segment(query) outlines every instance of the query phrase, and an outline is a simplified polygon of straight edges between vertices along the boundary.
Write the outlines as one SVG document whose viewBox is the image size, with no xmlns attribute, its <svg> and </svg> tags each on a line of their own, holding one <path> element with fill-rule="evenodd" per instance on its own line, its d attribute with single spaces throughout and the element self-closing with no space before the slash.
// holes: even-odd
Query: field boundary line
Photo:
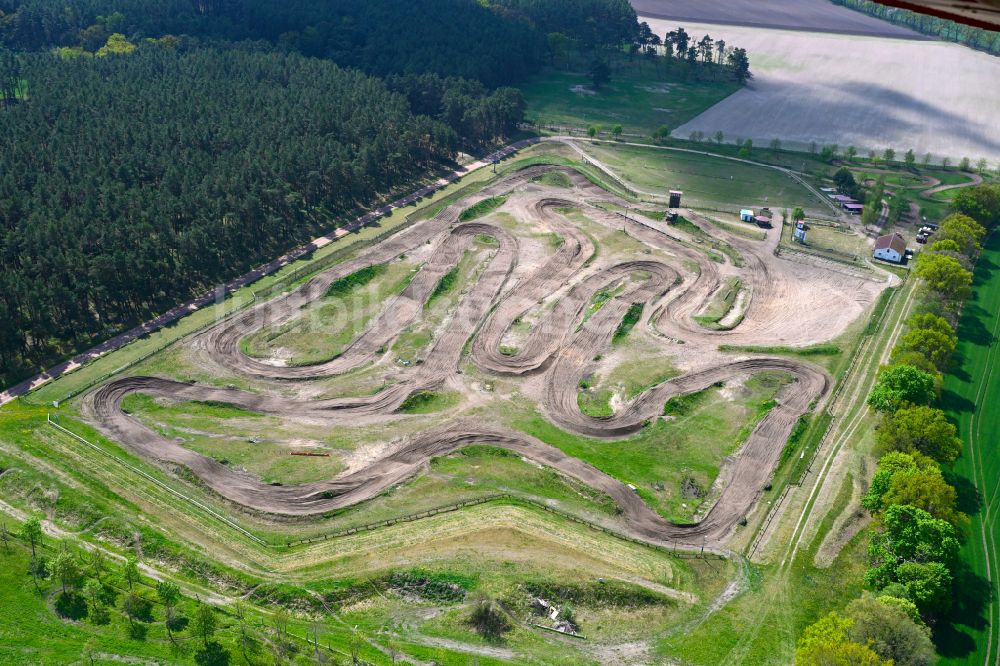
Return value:
<svg viewBox="0 0 1000 666">
<path fill-rule="evenodd" d="M 95 450 L 133 472 L 139 475 L 170 494 L 198 508 L 249 538 L 259 545 L 268 546 L 268 543 L 206 505 L 178 491 L 151 475 L 112 453 L 90 442 L 84 438 L 53 421 L 50 414 L 46 414 L 46 419 L 48 424 L 77 441 Z"/>
</svg>

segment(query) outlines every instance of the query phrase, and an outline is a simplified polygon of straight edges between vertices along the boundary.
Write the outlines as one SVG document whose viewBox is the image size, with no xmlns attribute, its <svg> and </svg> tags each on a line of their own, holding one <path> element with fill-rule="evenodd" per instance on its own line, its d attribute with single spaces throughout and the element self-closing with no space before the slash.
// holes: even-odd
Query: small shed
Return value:
<svg viewBox="0 0 1000 666">
<path fill-rule="evenodd" d="M 904 257 L 906 252 L 906 243 L 904 238 L 897 233 L 879 236 L 876 241 L 873 254 L 874 258 L 896 263 L 902 263 Z"/>
<path fill-rule="evenodd" d="M 742 209 L 740 212 L 740 217 L 741 221 L 748 222 L 754 222 L 755 212 L 751 209 Z"/>
<path fill-rule="evenodd" d="M 771 218 L 763 215 L 759 215 L 755 217 L 755 221 L 758 226 L 762 228 L 772 228 Z"/>
<path fill-rule="evenodd" d="M 681 191 L 671 190 L 669 193 L 669 208 L 674 209 L 680 208 L 683 193 Z"/>
<path fill-rule="evenodd" d="M 845 211 L 852 215 L 860 215 L 863 213 L 864 207 L 862 204 L 854 203 L 845 203 L 841 205 Z"/>
</svg>

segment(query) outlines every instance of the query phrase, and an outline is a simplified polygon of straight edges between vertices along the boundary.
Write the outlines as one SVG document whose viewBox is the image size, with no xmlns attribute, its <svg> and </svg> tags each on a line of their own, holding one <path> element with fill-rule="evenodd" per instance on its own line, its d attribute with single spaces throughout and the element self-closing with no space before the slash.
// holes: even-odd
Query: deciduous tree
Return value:
<svg viewBox="0 0 1000 666">
<path fill-rule="evenodd" d="M 930 636 L 930 631 L 922 621 L 913 618 L 898 605 L 867 594 L 851 602 L 844 611 L 844 615 L 854 623 L 846 632 L 847 638 L 856 643 L 868 646 L 882 658 L 893 662 L 894 666 L 929 666 L 938 660 Z"/>
<path fill-rule="evenodd" d="M 218 627 L 218 621 L 214 609 L 210 606 L 204 603 L 199 603 L 192 619 L 192 632 L 202 639 L 204 645 L 207 647 L 209 642 L 213 637 Z"/>
<path fill-rule="evenodd" d="M 896 569 L 896 580 L 904 586 L 910 599 L 912 599 L 924 616 L 936 616 L 945 612 L 951 607 L 953 578 L 948 566 L 941 562 L 933 561 L 927 563 L 911 562 L 905 562 Z"/>
<path fill-rule="evenodd" d="M 135 51 L 137 47 L 126 39 L 125 36 L 119 33 L 116 33 L 109 36 L 106 44 L 97 51 L 95 55 L 98 57 L 105 57 L 109 55 L 126 55 Z"/>
<path fill-rule="evenodd" d="M 63 595 L 77 587 L 82 575 L 78 560 L 72 552 L 64 548 L 56 556 L 49 564 L 49 568 L 50 576 L 59 582 Z"/>
<path fill-rule="evenodd" d="M 906 584 L 897 574 L 899 567 L 906 563 L 924 564 L 939 563 L 947 570 L 957 556 L 959 545 L 954 527 L 946 521 L 935 518 L 922 509 L 904 505 L 887 507 L 882 519 L 881 528 L 873 534 L 869 546 L 869 557 L 872 567 L 865 574 L 866 582 L 878 589 L 895 582 Z M 922 603 L 911 596 L 912 600 L 920 607 Z M 908 580 L 917 575 L 910 571 Z"/>
<path fill-rule="evenodd" d="M 106 624 L 109 620 L 107 610 L 105 606 L 105 594 L 103 586 L 97 579 L 91 578 L 85 581 L 82 590 L 83 595 L 87 602 L 88 618 L 93 624 Z"/>
<path fill-rule="evenodd" d="M 139 581 L 140 577 L 137 560 L 133 557 L 129 557 L 123 565 L 122 574 L 123 578 L 126 583 L 128 588 L 130 591 L 134 590 L 134 585 Z"/>
<path fill-rule="evenodd" d="M 1000 222 L 1000 185 L 982 185 L 977 187 L 961 188 L 952 201 L 952 209 L 957 212 L 971 217 L 985 227 L 990 228 Z"/>
<path fill-rule="evenodd" d="M 876 430 L 877 444 L 882 451 L 897 451 L 907 453 L 918 452 L 944 464 L 950 464 L 955 461 L 961 452 L 962 446 L 961 440 L 956 436 L 956 427 L 947 420 L 943 410 L 921 405 L 903 408 L 884 416 Z"/>
<path fill-rule="evenodd" d="M 892 666 L 892 662 L 883 660 L 868 646 L 853 642 L 847 634 L 854 625 L 854 620 L 842 617 L 833 611 L 805 629 L 797 644 L 795 662 L 796 666 Z"/>
<path fill-rule="evenodd" d="M 939 370 L 944 370 L 956 346 L 956 338 L 953 333 L 949 334 L 941 331 L 932 329 L 912 328 L 900 338 L 897 349 L 905 352 L 910 351 L 922 354 Z"/>
<path fill-rule="evenodd" d="M 37 556 L 36 548 L 40 546 L 42 542 L 42 533 L 43 535 L 40 519 L 33 517 L 25 521 L 22 525 L 20 532 L 20 537 L 29 543 L 33 559 Z"/>
<path fill-rule="evenodd" d="M 910 365 L 894 364 L 882 368 L 879 373 L 878 380 L 871 392 L 868 399 L 868 404 L 877 411 L 884 413 L 894 411 L 909 402 L 916 405 L 929 404 L 936 396 L 935 382 L 933 376 Z"/>
<path fill-rule="evenodd" d="M 164 620 L 169 640 L 174 643 L 175 638 L 173 634 L 174 627 L 177 625 L 177 604 L 181 597 L 180 589 L 177 585 L 168 581 L 160 581 L 156 587 L 157 595 L 164 607 Z"/>
<path fill-rule="evenodd" d="M 964 527 L 968 522 L 968 517 L 956 509 L 957 495 L 956 490 L 944 480 L 939 469 L 926 470 L 895 474 L 891 479 L 889 489 L 882 498 L 882 506 L 889 507 L 899 505 L 908 505 L 922 509 L 934 517 L 946 521 L 957 528 Z"/>
<path fill-rule="evenodd" d="M 938 293 L 947 300 L 953 302 L 963 301 L 971 295 L 972 273 L 963 267 L 957 259 L 939 254 L 927 253 L 921 253 L 917 259 L 914 274 L 924 281 L 928 288 Z"/>
<path fill-rule="evenodd" d="M 986 229 L 974 219 L 966 215 L 960 214 L 952 214 L 941 222 L 937 240 L 941 241 L 952 240 L 960 247 L 960 251 L 971 258 L 976 258 L 981 250 L 981 243 L 986 234 Z"/>
<path fill-rule="evenodd" d="M 610 81 L 610 68 L 606 61 L 600 58 L 594 58 L 591 62 L 588 69 L 588 75 L 591 80 L 593 87 L 598 90 Z"/>
</svg>

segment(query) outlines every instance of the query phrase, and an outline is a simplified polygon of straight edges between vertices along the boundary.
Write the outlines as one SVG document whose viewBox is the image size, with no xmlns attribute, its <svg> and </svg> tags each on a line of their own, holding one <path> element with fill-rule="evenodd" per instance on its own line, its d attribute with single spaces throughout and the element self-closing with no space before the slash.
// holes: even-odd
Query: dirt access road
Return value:
<svg viewBox="0 0 1000 666">
<path fill-rule="evenodd" d="M 827 374 L 806 362 L 763 356 L 726 357 L 715 350 L 719 342 L 761 343 L 780 332 L 802 345 L 831 338 L 846 327 L 885 285 L 776 257 L 769 247 L 712 229 L 746 258 L 744 266 L 720 265 L 688 238 L 662 223 L 626 220 L 594 204 L 624 203 L 570 169 L 544 166 L 525 169 L 505 177 L 471 197 L 271 301 L 238 314 L 189 340 L 188 345 L 221 370 L 295 384 L 333 375 L 373 362 L 386 362 L 386 344 L 417 318 L 440 276 L 457 263 L 471 239 L 489 235 L 496 246 L 421 362 L 405 380 L 370 397 L 327 400 L 305 400 L 141 376 L 111 381 L 85 397 L 85 412 L 100 430 L 149 460 L 183 464 L 222 497 L 261 511 L 290 515 L 311 515 L 362 502 L 415 475 L 430 459 L 476 442 L 499 445 L 607 493 L 622 509 L 629 531 L 643 539 L 686 544 L 722 544 L 734 525 L 749 512 L 771 475 L 790 432 L 800 416 L 822 404 L 831 384 Z M 697 525 L 675 526 L 654 513 L 628 485 L 534 438 L 481 420 L 461 418 L 402 440 L 369 465 L 325 482 L 285 487 L 270 486 L 166 439 L 121 410 L 121 400 L 137 392 L 179 400 L 215 401 L 269 414 L 309 418 L 335 424 L 399 419 L 399 407 L 412 392 L 455 384 L 459 362 L 470 339 L 469 357 L 483 372 L 541 378 L 545 386 L 541 401 L 545 413 L 564 428 L 587 435 L 615 439 L 631 434 L 661 414 L 666 399 L 768 369 L 789 373 L 795 380 L 778 393 L 777 406 L 764 417 L 722 475 L 725 488 L 714 506 Z M 239 338 L 263 327 L 279 325 L 322 296 L 335 280 L 428 244 L 436 249 L 402 294 L 389 300 L 371 324 L 336 360 L 312 366 L 280 368 L 248 357 L 240 350 Z M 586 417 L 575 402 L 578 383 L 592 361 L 608 349 L 622 315 L 634 302 L 647 305 L 641 325 L 663 339 L 684 338 L 686 356 L 699 368 L 651 388 L 607 418 Z M 488 221 L 459 224 L 460 212 L 478 201 L 503 194 L 511 196 L 507 204 L 529 223 L 561 237 L 560 249 L 535 265 L 517 267 L 522 254 L 517 236 Z M 572 207 L 584 210 L 590 219 L 627 233 L 677 259 L 667 262 L 648 259 L 586 266 L 594 251 L 593 242 L 558 211 Z M 717 290 L 724 272 L 743 271 L 750 291 L 742 323 L 728 331 L 706 330 L 691 321 L 688 315 Z M 515 354 L 499 353 L 500 341 L 516 320 L 537 308 L 539 299 L 557 294 L 557 303 L 537 322 Z M 580 324 L 597 291 L 619 285 L 617 295 Z M 573 183 L 570 189 L 546 187 L 532 181 L 550 172 L 560 172 Z"/>
</svg>

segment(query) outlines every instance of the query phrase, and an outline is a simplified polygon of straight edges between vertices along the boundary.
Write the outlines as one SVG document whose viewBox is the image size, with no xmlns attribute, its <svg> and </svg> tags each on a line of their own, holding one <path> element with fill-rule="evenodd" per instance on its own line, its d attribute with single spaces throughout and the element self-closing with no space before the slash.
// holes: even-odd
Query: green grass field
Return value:
<svg viewBox="0 0 1000 666">
<path fill-rule="evenodd" d="M 649 63 L 620 61 L 614 70 L 609 83 L 595 91 L 586 73 L 549 70 L 533 78 L 521 86 L 527 103 L 526 119 L 541 125 L 553 125 L 582 128 L 598 123 L 608 132 L 616 125 L 621 125 L 625 133 L 648 135 L 661 126 L 678 127 L 741 88 L 735 82 L 688 82 L 657 70 Z"/>
<path fill-rule="evenodd" d="M 365 269 L 334 283 L 326 296 L 303 307 L 298 316 L 281 325 L 262 328 L 241 341 L 241 349 L 252 358 L 281 358 L 288 365 L 311 365 L 329 360 L 339 355 L 377 316 L 388 299 L 399 294 L 408 284 L 418 266 L 415 262 L 403 260 Z"/>
<path fill-rule="evenodd" d="M 702 399 L 688 411 L 669 420 L 658 420 L 624 442 L 594 440 L 567 433 L 540 416 L 527 414 L 514 420 L 513 425 L 627 483 L 633 483 L 647 503 L 670 520 L 681 522 L 690 521 L 708 496 L 708 492 L 717 477 L 722 460 L 738 448 L 749 434 L 751 429 L 773 404 L 771 399 L 787 379 L 784 374 L 765 372 L 751 377 L 743 386 L 730 389 L 728 395 L 717 387 L 706 390 Z M 586 403 L 600 414 L 599 406 L 607 406 L 606 398 L 603 404 L 596 401 Z M 688 492 L 684 492 L 686 480 Z"/>
<path fill-rule="evenodd" d="M 945 664 L 981 664 L 997 655 L 1000 626 L 1000 601 L 998 536 L 1000 532 L 1000 458 L 997 454 L 997 435 L 1000 431 L 1000 357 L 1000 235 L 994 234 L 990 238 L 976 268 L 973 299 L 967 303 L 958 330 L 959 340 L 956 367 L 944 380 L 942 404 L 957 424 L 965 447 L 962 455 L 955 464 L 951 481 L 957 486 L 962 507 L 972 517 L 972 525 L 961 552 L 962 566 L 957 574 L 956 587 L 958 594 L 951 622 L 939 627 L 935 637 Z"/>
<path fill-rule="evenodd" d="M 580 143 L 585 151 L 601 161 L 637 187 L 647 191 L 665 195 L 669 190 L 678 189 L 684 192 L 682 205 L 693 207 L 734 212 L 741 208 L 769 206 L 773 209 L 801 207 L 824 214 L 827 210 L 817 198 L 800 184 L 778 170 L 738 162 L 714 156 L 633 146 Z"/>
<path fill-rule="evenodd" d="M 865 268 L 867 258 L 870 253 L 870 249 L 863 237 L 846 227 L 838 224 L 832 225 L 813 223 L 809 223 L 806 242 L 802 244 L 794 239 L 794 227 L 790 224 L 784 226 L 781 241 L 782 245 L 794 251 L 812 253 L 842 263 L 852 264 Z"/>
</svg>

